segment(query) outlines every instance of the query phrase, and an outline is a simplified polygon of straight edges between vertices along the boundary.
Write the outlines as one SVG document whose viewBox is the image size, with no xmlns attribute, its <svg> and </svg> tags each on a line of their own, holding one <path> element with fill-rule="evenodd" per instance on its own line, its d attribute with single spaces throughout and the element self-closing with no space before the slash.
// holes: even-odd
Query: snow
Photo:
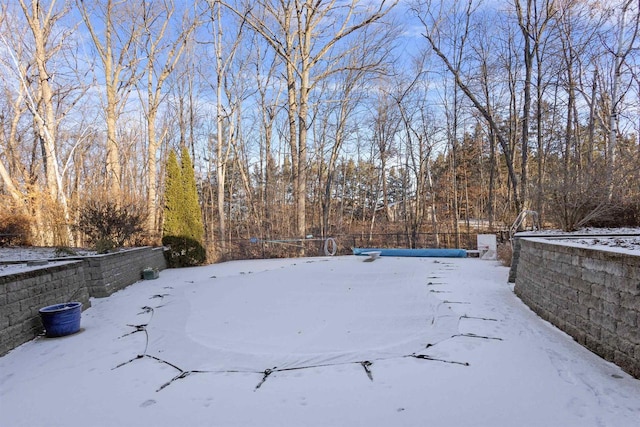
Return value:
<svg viewBox="0 0 640 427">
<path fill-rule="evenodd" d="M 97 251 L 80 248 L 76 248 L 68 253 L 54 247 L 47 247 L 19 246 L 11 247 L 0 247 L 0 262 L 17 262 L 35 260 L 60 258 L 85 256 L 90 255 L 95 255 Z"/>
<path fill-rule="evenodd" d="M 66 253 L 62 252 L 54 247 L 0 247 L 0 276 L 22 273 L 43 268 L 47 268 L 53 266 L 66 264 L 73 261 L 65 261 L 64 258 L 73 258 L 90 255 L 95 255 L 96 251 L 78 248 L 74 250 L 74 254 Z M 52 260 L 46 264 L 36 265 L 30 265 L 29 261 L 39 261 L 42 260 Z"/>
<path fill-rule="evenodd" d="M 58 261 L 44 264 L 37 264 L 31 265 L 27 263 L 0 264 L 0 276 L 7 275 L 22 273 L 35 270 L 52 267 L 53 266 L 69 264 L 74 261 Z"/>
<path fill-rule="evenodd" d="M 194 268 L 161 271 L 159 279 L 139 282 L 105 299 L 92 299 L 92 307 L 83 312 L 81 333 L 57 339 L 40 337 L 21 346 L 0 359 L 0 425 L 5 426 L 322 426 L 636 426 L 640 425 L 640 382 L 579 345 L 568 336 L 539 318 L 516 297 L 507 281 L 508 269 L 493 261 L 474 259 L 395 258 L 382 256 L 373 262 L 363 262 L 363 257 L 347 256 L 319 258 L 237 261 Z"/>
<path fill-rule="evenodd" d="M 37 265 L 30 266 L 25 263 L 14 263 L 10 264 L 0 264 L 0 276 L 21 273 L 42 268 L 45 268 L 50 266 L 49 264 L 45 265 Z"/>
<path fill-rule="evenodd" d="M 535 237 L 545 239 L 546 243 L 577 247 L 587 247 L 591 249 L 635 255 L 640 255 L 640 228 L 630 228 L 584 228 L 574 232 L 569 233 L 558 230 L 542 230 L 530 232 L 524 232 L 520 234 L 523 237 Z"/>
<path fill-rule="evenodd" d="M 613 237 L 607 238 L 601 237 L 570 239 L 566 240 L 562 238 L 559 243 L 569 246 L 579 246 L 597 250 L 639 255 L 640 255 L 640 236 L 634 237 Z"/>
</svg>

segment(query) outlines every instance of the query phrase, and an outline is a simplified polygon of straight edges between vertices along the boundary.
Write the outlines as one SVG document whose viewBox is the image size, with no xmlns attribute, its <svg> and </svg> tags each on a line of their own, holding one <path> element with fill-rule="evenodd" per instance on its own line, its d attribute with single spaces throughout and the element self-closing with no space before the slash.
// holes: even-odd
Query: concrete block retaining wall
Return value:
<svg viewBox="0 0 640 427">
<path fill-rule="evenodd" d="M 84 278 L 83 261 L 71 261 L 53 266 L 45 266 L 35 269 L 15 274 L 0 276 L 0 356 L 42 333 L 43 328 L 39 315 L 39 309 L 43 307 L 74 300 L 82 302 L 84 310 L 90 306 L 89 295 Z"/>
<path fill-rule="evenodd" d="M 167 268 L 162 248 L 145 247 L 109 254 L 92 256 L 58 262 L 53 265 L 45 265 L 22 272 L 0 276 L 0 357 L 14 348 L 40 335 L 44 331 L 39 314 L 39 309 L 46 306 L 72 301 L 82 302 L 83 310 L 90 307 L 90 297 L 105 297 L 141 279 L 143 270 L 148 267 L 160 270 Z"/>
<path fill-rule="evenodd" d="M 520 242 L 521 238 L 515 235 L 511 242 L 512 248 L 512 253 L 511 264 L 508 279 L 508 283 L 514 283 L 516 282 L 518 263 L 519 265 L 520 251 L 520 247 L 521 249 Z"/>
<path fill-rule="evenodd" d="M 90 296 L 93 297 L 106 297 L 121 289 L 126 287 L 142 278 L 142 271 L 146 268 L 155 268 L 161 270 L 166 268 L 166 262 L 164 256 L 163 248 L 137 248 L 120 252 L 102 255 L 97 255 L 85 258 L 86 266 L 86 272 L 85 277 Z"/>
<path fill-rule="evenodd" d="M 613 362 L 635 377 L 640 379 L 640 255 L 574 246 L 539 238 L 520 238 L 515 287 L 515 293 L 536 313 L 570 335 L 578 342 L 605 359 Z"/>
</svg>

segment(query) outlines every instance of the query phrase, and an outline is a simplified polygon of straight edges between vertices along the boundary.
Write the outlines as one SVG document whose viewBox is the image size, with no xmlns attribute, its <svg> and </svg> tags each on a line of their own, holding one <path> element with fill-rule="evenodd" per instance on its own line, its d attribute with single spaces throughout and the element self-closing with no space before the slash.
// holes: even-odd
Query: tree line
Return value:
<svg viewBox="0 0 640 427">
<path fill-rule="evenodd" d="M 211 259 L 234 257 L 238 240 L 319 237 L 401 233 L 409 246 L 422 244 L 417 235 L 433 234 L 437 246 L 440 233 L 450 233 L 459 247 L 461 233 L 476 229 L 495 231 L 509 226 L 521 210 L 535 210 L 544 224 L 569 230 L 585 226 L 637 226 L 640 222 L 640 77 L 638 71 L 640 8 L 638 0 L 555 0 L 453 1 L 226 0 L 120 2 L 112 0 L 12 0 L 0 5 L 0 234 L 27 233 L 36 245 L 80 246 L 87 245 L 86 210 L 97 206 L 134 207 L 143 231 L 128 243 L 159 244 L 166 221 L 167 168 L 175 167 L 174 151 L 194 169 L 206 245 Z"/>
</svg>

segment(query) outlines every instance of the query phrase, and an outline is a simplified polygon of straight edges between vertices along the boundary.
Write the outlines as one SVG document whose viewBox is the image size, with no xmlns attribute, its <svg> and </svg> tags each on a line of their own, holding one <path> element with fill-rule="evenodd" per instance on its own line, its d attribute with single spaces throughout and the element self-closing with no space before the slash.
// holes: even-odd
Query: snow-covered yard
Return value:
<svg viewBox="0 0 640 427">
<path fill-rule="evenodd" d="M 568 336 L 537 317 L 513 293 L 507 282 L 508 269 L 495 262 L 475 259 L 383 258 L 364 263 L 362 257 L 346 257 L 240 261 L 195 268 L 162 271 L 159 279 L 140 282 L 105 299 L 94 299 L 82 317 L 81 333 L 57 339 L 38 338 L 0 358 L 0 425 L 7 426 L 508 426 L 640 426 L 640 382 L 577 344 Z"/>
</svg>

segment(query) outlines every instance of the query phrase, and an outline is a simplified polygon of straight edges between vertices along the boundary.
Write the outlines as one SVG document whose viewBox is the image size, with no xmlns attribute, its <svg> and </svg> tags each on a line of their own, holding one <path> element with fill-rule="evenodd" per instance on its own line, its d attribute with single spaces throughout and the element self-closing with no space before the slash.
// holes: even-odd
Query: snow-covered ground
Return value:
<svg viewBox="0 0 640 427">
<path fill-rule="evenodd" d="M 5 275 L 21 273 L 34 269 L 42 268 L 44 265 L 29 265 L 30 261 L 55 259 L 62 260 L 65 258 L 71 258 L 79 256 L 95 255 L 96 251 L 85 249 L 75 249 L 71 252 L 65 252 L 53 247 L 0 247 L 0 275 Z M 56 261 L 48 264 L 47 266 L 55 265 L 63 262 Z"/>
<path fill-rule="evenodd" d="M 105 299 L 95 299 L 82 316 L 82 330 L 77 334 L 57 339 L 37 338 L 0 358 L 0 426 L 410 426 L 595 426 L 636 427 L 640 425 L 640 382 L 592 353 L 530 311 L 514 294 L 507 282 L 508 269 L 491 260 L 382 257 L 365 263 L 362 257 L 344 257 L 239 261 L 202 267 L 161 271 L 159 279 L 139 282 Z"/>
</svg>

